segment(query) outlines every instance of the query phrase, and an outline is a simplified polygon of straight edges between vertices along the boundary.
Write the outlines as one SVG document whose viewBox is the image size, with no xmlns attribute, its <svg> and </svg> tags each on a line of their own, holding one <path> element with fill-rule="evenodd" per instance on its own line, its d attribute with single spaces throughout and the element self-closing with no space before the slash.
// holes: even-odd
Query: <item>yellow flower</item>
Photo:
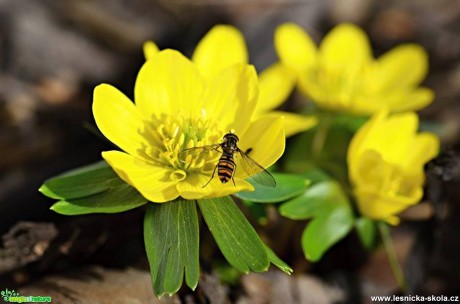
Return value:
<svg viewBox="0 0 460 304">
<path fill-rule="evenodd" d="M 351 24 L 340 24 L 327 34 L 318 48 L 305 31 L 296 25 L 289 22 L 278 27 L 275 34 L 275 47 L 282 64 L 290 69 L 298 78 L 298 84 L 302 92 L 310 98 L 321 108 L 337 111 L 342 111 L 360 115 L 370 115 L 384 109 L 394 112 L 414 111 L 425 107 L 433 101 L 434 97 L 433 90 L 418 86 L 427 74 L 428 66 L 427 54 L 423 48 L 415 44 L 406 44 L 396 47 L 377 59 L 373 59 L 371 50 L 367 36 L 360 28 Z"/>
<path fill-rule="evenodd" d="M 417 133 L 418 123 L 418 117 L 414 112 L 410 112 L 388 116 L 386 112 L 382 111 L 371 118 L 354 136 L 349 147 L 347 156 L 349 175 L 360 212 L 365 216 L 372 219 L 383 220 L 391 224 L 399 224 L 399 219 L 396 215 L 410 206 L 419 202 L 423 194 L 424 172 L 423 168 L 424 164 L 437 155 L 440 143 L 437 137 L 430 133 Z"/>
<path fill-rule="evenodd" d="M 207 186 L 202 188 L 210 178 L 220 155 L 210 152 L 187 156 L 185 160 L 180 154 L 183 149 L 194 147 L 220 143 L 224 134 L 232 130 L 240 137 L 239 147 L 244 150 L 252 147 L 251 156 L 263 166 L 270 167 L 283 153 L 285 140 L 282 117 L 262 117 L 253 121 L 252 117 L 256 106 L 258 91 L 257 75 L 252 65 L 236 64 L 204 77 L 196 66 L 181 54 L 173 49 L 154 53 L 140 70 L 135 84 L 134 93 L 135 104 L 118 90 L 107 84 L 98 85 L 94 91 L 93 112 L 98 127 L 105 136 L 125 152 L 111 151 L 101 153 L 103 157 L 122 179 L 134 187 L 147 199 L 153 202 L 168 202 L 180 196 L 186 199 L 197 199 L 224 196 L 243 190 L 253 190 L 252 185 L 244 180 L 245 172 L 236 168 L 235 178 L 236 186 L 232 183 L 222 184 L 216 176 Z"/>
<path fill-rule="evenodd" d="M 287 99 L 295 84 L 295 76 L 283 65 L 276 63 L 265 70 L 260 74 L 259 81 L 259 100 L 255 108 L 254 119 L 261 117 L 271 117 L 284 116 L 284 125 L 286 136 L 288 137 L 296 133 L 307 130 L 315 125 L 317 121 L 315 117 L 307 117 L 283 111 L 273 111 L 277 108 Z M 191 59 L 204 77 L 209 78 L 215 75 L 232 64 L 239 63 L 248 64 L 248 53 L 245 41 L 241 32 L 233 26 L 225 25 L 217 25 L 212 28 L 198 44 Z M 144 54 L 147 61 L 160 49 L 151 41 L 147 41 L 144 45 Z"/>
</svg>

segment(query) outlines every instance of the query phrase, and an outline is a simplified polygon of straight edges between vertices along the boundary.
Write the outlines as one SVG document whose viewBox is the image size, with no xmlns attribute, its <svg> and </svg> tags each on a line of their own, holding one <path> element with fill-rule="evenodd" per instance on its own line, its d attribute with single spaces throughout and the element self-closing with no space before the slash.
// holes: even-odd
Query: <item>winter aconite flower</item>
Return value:
<svg viewBox="0 0 460 304">
<path fill-rule="evenodd" d="M 252 185 L 244 180 L 245 172 L 237 169 L 234 178 L 236 186 L 232 183 L 222 184 L 216 176 L 207 186 L 203 187 L 210 178 L 220 154 L 211 152 L 189 155 L 184 160 L 180 156 L 180 152 L 187 148 L 220 143 L 224 134 L 231 130 L 240 137 L 239 147 L 243 150 L 251 148 L 251 156 L 263 166 L 267 167 L 273 164 L 283 153 L 285 140 L 282 117 L 263 117 L 253 120 L 258 94 L 258 82 L 256 72 L 252 66 L 241 64 L 233 64 L 212 73 L 203 75 L 201 69 L 177 51 L 165 50 L 153 54 L 142 67 L 138 75 L 134 90 L 134 103 L 114 87 L 106 84 L 99 85 L 94 92 L 93 112 L 98 127 L 107 138 L 123 150 L 103 152 L 103 157 L 122 179 L 135 188 L 146 198 L 153 202 L 168 202 L 180 196 L 186 199 L 197 199 L 223 196 L 243 190 L 253 190 Z"/>
<path fill-rule="evenodd" d="M 279 57 L 282 64 L 287 67 L 297 76 L 299 89 L 321 108 L 337 111 L 342 111 L 360 115 L 370 115 L 383 109 L 387 109 L 391 112 L 400 112 L 418 110 L 425 107 L 433 101 L 434 94 L 430 89 L 418 86 L 427 74 L 428 66 L 427 54 L 423 48 L 414 44 L 406 44 L 396 47 L 377 59 L 373 59 L 370 45 L 366 34 L 358 27 L 351 24 L 343 24 L 339 25 L 326 35 L 318 48 L 306 32 L 296 24 L 288 23 L 278 27 L 275 34 L 275 46 Z"/>
<path fill-rule="evenodd" d="M 316 118 L 302 116 L 297 114 L 281 111 L 275 111 L 287 98 L 291 92 L 295 84 L 295 77 L 286 67 L 277 63 L 264 70 L 260 75 L 259 80 L 259 100 L 257 103 L 254 114 L 254 118 L 284 116 L 284 125 L 286 136 L 290 136 L 294 134 L 308 129 L 312 127 L 316 124 Z M 214 76 L 222 70 L 233 64 L 237 63 L 248 64 L 248 52 L 244 38 L 241 32 L 233 26 L 225 25 L 217 25 L 212 28 L 198 44 L 193 54 L 192 59 L 198 69 L 205 78 L 209 78 Z M 160 49 L 151 41 L 144 43 L 144 53 L 147 61 Z"/>
<path fill-rule="evenodd" d="M 423 195 L 424 172 L 423 168 L 424 164 L 437 155 L 439 148 L 439 139 L 432 133 L 417 133 L 418 123 L 418 116 L 412 112 L 388 116 L 384 111 L 373 116 L 354 136 L 348 150 L 348 159 L 349 175 L 360 212 L 365 216 L 372 219 L 383 220 L 391 224 L 399 224 L 399 219 L 396 215 L 408 207 L 419 202 Z"/>
</svg>

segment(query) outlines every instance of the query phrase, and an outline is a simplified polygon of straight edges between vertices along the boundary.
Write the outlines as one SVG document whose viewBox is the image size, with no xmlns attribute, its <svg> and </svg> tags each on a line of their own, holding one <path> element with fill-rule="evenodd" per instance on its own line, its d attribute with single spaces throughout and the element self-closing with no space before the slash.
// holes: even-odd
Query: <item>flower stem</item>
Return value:
<svg viewBox="0 0 460 304">
<path fill-rule="evenodd" d="M 393 273 L 398 285 L 403 293 L 406 294 L 408 290 L 408 285 L 403 272 L 400 264 L 397 258 L 395 250 L 393 244 L 389 228 L 387 224 L 380 221 L 378 224 L 379 231 L 385 248 L 389 263 Z"/>
<path fill-rule="evenodd" d="M 318 157 L 321 153 L 324 147 L 330 127 L 331 123 L 331 116 L 326 114 L 324 115 L 323 115 L 317 130 L 314 136 L 312 144 L 312 153 L 313 157 Z"/>
</svg>

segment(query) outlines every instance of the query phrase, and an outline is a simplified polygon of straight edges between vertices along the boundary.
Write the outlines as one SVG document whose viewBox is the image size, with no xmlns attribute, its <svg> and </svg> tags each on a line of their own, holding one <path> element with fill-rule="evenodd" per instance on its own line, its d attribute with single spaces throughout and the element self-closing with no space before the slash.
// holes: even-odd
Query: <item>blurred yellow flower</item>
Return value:
<svg viewBox="0 0 460 304">
<path fill-rule="evenodd" d="M 224 196 L 243 190 L 253 190 L 252 185 L 244 180 L 246 172 L 237 169 L 234 178 L 236 186 L 231 183 L 222 184 L 216 177 L 207 186 L 203 187 L 209 179 L 218 160 L 219 153 L 203 153 L 179 160 L 179 153 L 186 148 L 220 143 L 223 136 L 231 129 L 240 137 L 239 146 L 243 151 L 252 147 L 251 156 L 266 168 L 271 165 L 283 154 L 285 139 L 282 117 L 261 117 L 253 121 L 253 116 L 258 94 L 258 84 L 257 75 L 253 67 L 245 64 L 235 64 L 217 71 L 211 75 L 203 75 L 198 67 L 174 49 L 153 53 L 139 71 L 134 90 L 135 104 L 113 86 L 102 84 L 96 87 L 94 92 L 93 113 L 98 127 L 105 136 L 125 152 L 111 151 L 101 153 L 103 157 L 122 179 L 135 188 L 147 199 L 153 202 L 168 202 L 180 196 L 186 199 L 197 199 Z"/>
<path fill-rule="evenodd" d="M 423 165 L 438 154 L 440 144 L 438 138 L 432 133 L 417 133 L 418 123 L 418 117 L 414 112 L 410 112 L 388 116 L 386 112 L 382 111 L 371 118 L 354 136 L 349 147 L 347 156 L 349 175 L 360 212 L 365 216 L 372 219 L 383 220 L 394 225 L 399 224 L 399 219 L 396 215 L 410 206 L 419 202 L 423 194 L 424 172 Z"/>
<path fill-rule="evenodd" d="M 338 25 L 327 34 L 318 49 L 307 33 L 300 27 L 291 23 L 287 23 L 278 27 L 275 33 L 275 47 L 281 63 L 297 76 L 300 90 L 321 108 L 337 111 L 342 111 L 360 115 L 370 115 L 384 109 L 394 112 L 414 111 L 425 107 L 433 101 L 434 95 L 432 90 L 418 86 L 427 74 L 428 66 L 427 54 L 423 48 L 415 44 L 406 44 L 398 46 L 377 59 L 373 59 L 370 45 L 366 34 L 359 27 L 346 23 Z"/>
<path fill-rule="evenodd" d="M 264 70 L 260 75 L 259 80 L 259 100 L 255 108 L 254 119 L 261 117 L 271 117 L 284 116 L 284 124 L 285 132 L 287 137 L 299 132 L 304 131 L 314 126 L 317 121 L 315 117 L 308 117 L 288 112 L 273 110 L 280 106 L 288 97 L 294 87 L 296 78 L 286 67 L 277 63 Z M 202 39 L 198 44 L 191 59 L 198 69 L 205 78 L 211 78 L 222 70 L 236 63 L 248 64 L 248 53 L 245 41 L 241 32 L 233 26 L 225 25 L 217 25 L 212 28 Z M 153 41 L 147 41 L 144 45 L 144 56 L 148 60 L 159 50 Z"/>
</svg>

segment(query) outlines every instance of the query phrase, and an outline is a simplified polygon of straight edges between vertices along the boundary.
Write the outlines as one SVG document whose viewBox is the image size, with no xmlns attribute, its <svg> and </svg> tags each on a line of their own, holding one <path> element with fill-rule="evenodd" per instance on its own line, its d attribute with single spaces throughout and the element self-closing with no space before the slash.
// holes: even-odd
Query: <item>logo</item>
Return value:
<svg viewBox="0 0 460 304">
<path fill-rule="evenodd" d="M 5 290 L 0 292 L 1 296 L 5 302 L 16 303 L 36 302 L 35 303 L 51 302 L 52 300 L 50 296 L 20 296 L 19 293 L 12 290 L 5 289 Z"/>
</svg>

